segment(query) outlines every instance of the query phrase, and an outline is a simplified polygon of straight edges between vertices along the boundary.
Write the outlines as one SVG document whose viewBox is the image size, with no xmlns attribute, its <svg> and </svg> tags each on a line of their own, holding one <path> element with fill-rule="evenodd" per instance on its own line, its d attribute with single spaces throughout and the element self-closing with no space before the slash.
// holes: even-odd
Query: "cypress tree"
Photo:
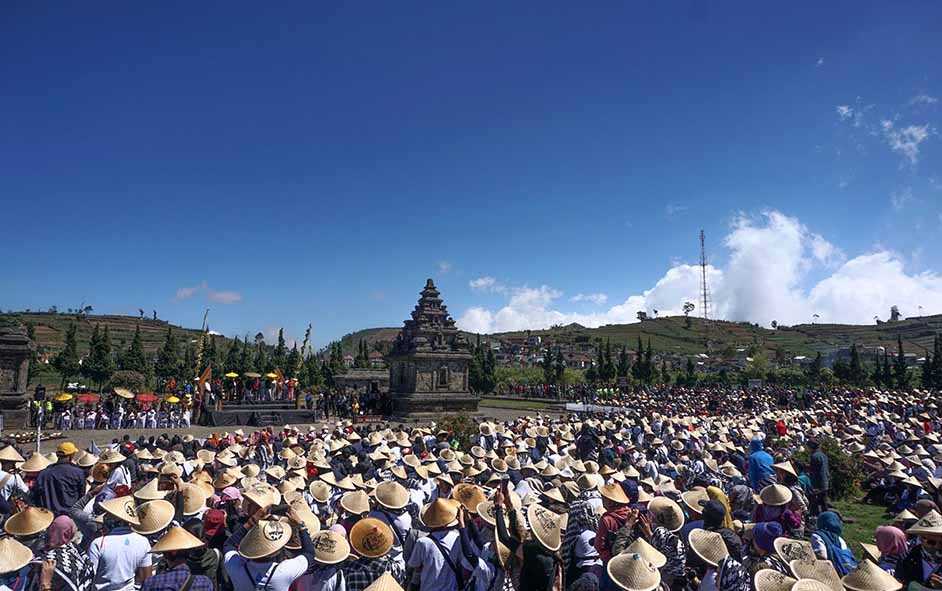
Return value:
<svg viewBox="0 0 942 591">
<path fill-rule="evenodd" d="M 898 347 L 897 354 L 894 366 L 894 375 L 896 382 L 896 387 L 902 389 L 908 387 L 909 378 L 902 344 L 901 335 L 898 335 Z"/>
<path fill-rule="evenodd" d="M 239 345 L 240 341 L 236 338 L 231 340 L 225 357 L 224 368 L 226 372 L 234 372 L 238 369 L 240 357 Z"/>
<path fill-rule="evenodd" d="M 168 326 L 165 342 L 158 355 L 155 370 L 157 377 L 167 380 L 176 376 L 180 366 L 180 361 L 177 343 L 172 331 L 172 327 Z"/>
<path fill-rule="evenodd" d="M 287 349 L 283 332 L 283 328 L 279 328 L 278 337 L 278 341 L 272 357 L 272 363 L 274 368 L 284 371 L 285 369 L 287 358 Z"/>
<path fill-rule="evenodd" d="M 147 359 L 143 348 L 139 323 L 136 327 L 134 335 L 126 353 L 121 360 L 121 370 L 140 372 L 143 376 L 147 371 Z"/>
<path fill-rule="evenodd" d="M 860 385 L 863 381 L 863 371 L 860 360 L 858 351 L 855 343 L 851 346 L 850 357 L 850 381 L 855 385 Z"/>
<path fill-rule="evenodd" d="M 64 387 L 69 378 L 79 373 L 81 368 L 77 349 L 76 326 L 71 322 L 66 332 L 63 349 L 56 355 L 52 362 L 53 367 L 60 373 L 61 379 L 61 386 Z"/>
<path fill-rule="evenodd" d="M 643 369 L 643 378 L 646 383 L 651 383 L 653 376 L 653 350 L 649 337 L 646 351 L 645 353 Z"/>
<path fill-rule="evenodd" d="M 623 344 L 620 349 L 617 365 L 617 377 L 627 377 L 630 371 L 630 361 L 627 352 L 627 347 Z"/>
</svg>

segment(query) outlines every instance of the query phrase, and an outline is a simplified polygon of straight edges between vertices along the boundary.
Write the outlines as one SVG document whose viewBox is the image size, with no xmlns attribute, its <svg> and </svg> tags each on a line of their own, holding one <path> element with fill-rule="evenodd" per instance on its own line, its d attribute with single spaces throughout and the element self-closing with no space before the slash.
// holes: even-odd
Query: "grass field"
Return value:
<svg viewBox="0 0 942 591">
<path fill-rule="evenodd" d="M 845 524 L 844 529 L 844 537 L 856 556 L 861 558 L 861 550 L 859 542 L 874 543 L 874 533 L 877 526 L 888 524 L 890 520 L 885 514 L 885 507 L 864 504 L 853 501 L 842 501 L 834 503 L 835 506 L 845 518 L 853 518 L 856 522 Z"/>
</svg>

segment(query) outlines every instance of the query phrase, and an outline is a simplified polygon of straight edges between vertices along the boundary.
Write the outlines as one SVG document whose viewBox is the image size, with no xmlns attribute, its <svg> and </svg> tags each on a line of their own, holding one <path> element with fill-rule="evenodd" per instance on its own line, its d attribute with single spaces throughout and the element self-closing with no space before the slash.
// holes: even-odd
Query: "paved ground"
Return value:
<svg viewBox="0 0 942 591">
<path fill-rule="evenodd" d="M 135 429 L 113 430 L 96 430 L 92 431 L 80 430 L 66 431 L 63 439 L 42 441 L 40 451 L 47 453 L 53 451 L 60 442 L 66 439 L 72 441 L 81 449 L 87 448 L 93 440 L 100 448 L 114 440 L 128 434 L 133 440 L 142 435 L 146 437 L 163 433 L 190 434 L 198 438 L 209 437 L 213 432 L 221 433 L 227 430 L 233 430 L 240 427 L 200 427 L 196 426 L 188 429 Z M 536 409 L 514 408 L 514 409 L 482 407 L 477 416 L 483 419 L 509 420 L 524 415 L 532 415 L 539 411 L 545 414 L 558 415 L 558 411 L 542 408 Z M 291 424 L 306 430 L 309 424 Z M 312 424 L 317 428 L 323 427 L 325 421 Z M 401 421 L 389 421 L 393 425 L 401 424 Z M 9 435 L 13 430 L 5 430 L 4 436 Z M 251 431 L 252 427 L 242 427 L 247 432 Z M 413 422 L 424 423 L 425 419 Z M 26 449 L 33 449 L 28 446 L 22 446 Z"/>
</svg>

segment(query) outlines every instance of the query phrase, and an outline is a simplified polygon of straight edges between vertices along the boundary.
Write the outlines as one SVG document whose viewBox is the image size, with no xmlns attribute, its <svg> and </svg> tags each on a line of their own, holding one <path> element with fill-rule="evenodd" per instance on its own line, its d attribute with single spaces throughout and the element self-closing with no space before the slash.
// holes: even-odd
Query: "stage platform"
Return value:
<svg viewBox="0 0 942 591">
<path fill-rule="evenodd" d="M 223 402 L 223 410 L 217 411 L 209 411 L 207 419 L 207 426 L 227 427 L 232 426 L 250 426 L 255 427 L 278 426 L 295 423 L 311 423 L 315 421 L 315 411 L 304 408 L 297 408 L 296 403 L 292 401 L 276 401 L 272 402 Z"/>
</svg>

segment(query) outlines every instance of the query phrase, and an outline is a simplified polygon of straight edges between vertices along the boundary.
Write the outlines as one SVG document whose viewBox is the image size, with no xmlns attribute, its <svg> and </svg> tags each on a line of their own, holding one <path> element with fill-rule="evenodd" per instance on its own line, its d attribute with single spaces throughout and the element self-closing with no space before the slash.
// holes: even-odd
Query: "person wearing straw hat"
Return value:
<svg viewBox="0 0 942 591">
<path fill-rule="evenodd" d="M 373 509 L 367 516 L 379 519 L 389 525 L 395 535 L 395 542 L 390 554 L 402 563 L 403 570 L 408 561 L 414 547 L 418 531 L 413 525 L 412 517 L 407 508 L 409 501 L 409 494 L 403 486 L 393 481 L 386 481 L 377 485 L 373 493 L 376 504 Z"/>
<path fill-rule="evenodd" d="M 81 468 L 72 463 L 72 458 L 79 451 L 71 441 L 66 441 L 59 444 L 56 450 L 57 462 L 47 467 L 40 472 L 31 491 L 32 502 L 53 512 L 56 516 L 68 513 L 77 500 L 82 497 L 85 491 L 85 474 Z"/>
<path fill-rule="evenodd" d="M 459 511 L 465 510 L 458 501 L 439 498 L 425 506 L 422 512 L 421 521 L 428 530 L 428 536 L 417 539 L 407 564 L 413 573 L 413 578 L 418 577 L 420 591 L 441 591 L 451 589 L 463 589 L 466 581 L 465 569 L 472 571 L 473 567 L 465 561 L 459 541 L 460 536 L 457 530 L 459 523 Z"/>
<path fill-rule="evenodd" d="M 153 566 L 150 543 L 145 536 L 131 530 L 130 526 L 140 524 L 134 499 L 129 495 L 102 502 L 99 507 L 104 511 L 103 522 L 105 533 L 92 541 L 88 550 L 88 556 L 92 569 L 95 573 L 94 582 L 95 588 L 100 591 L 130 591 L 138 586 L 152 574 Z"/>
<path fill-rule="evenodd" d="M 606 563 L 611 558 L 613 545 L 618 531 L 631 520 L 632 527 L 637 520 L 638 513 L 629 506 L 630 500 L 619 483 L 613 482 L 599 487 L 605 512 L 601 517 L 595 542 L 595 546 L 602 560 Z"/>
<path fill-rule="evenodd" d="M 268 515 L 269 508 L 259 508 L 239 527 L 231 534 L 224 547 L 224 566 L 235 591 L 251 591 L 257 589 L 265 589 L 269 591 L 287 591 L 293 582 L 302 576 L 311 567 L 310 558 L 315 550 L 304 520 L 294 507 L 288 506 L 287 521 Z M 284 550 L 296 529 L 302 550 L 296 557 L 289 558 L 284 555 Z"/>
<path fill-rule="evenodd" d="M 692 565 L 697 574 L 700 591 L 711 589 L 718 591 L 749 591 L 751 581 L 742 565 L 729 555 L 725 545 L 720 534 L 700 529 L 696 529 L 690 532 L 690 545 L 693 559 L 687 563 Z"/>
<path fill-rule="evenodd" d="M 879 566 L 890 574 L 894 574 L 898 562 L 904 558 L 910 550 L 905 532 L 898 528 L 893 526 L 878 526 L 875 531 L 875 540 L 879 555 L 873 560 L 877 561 Z"/>
<path fill-rule="evenodd" d="M 935 511 L 930 511 L 907 530 L 907 534 L 918 537 L 918 543 L 912 546 L 906 557 L 898 562 L 894 576 L 906 587 L 913 583 L 932 588 L 942 588 L 942 514 Z"/>
<path fill-rule="evenodd" d="M 359 521 L 350 531 L 349 540 L 353 552 L 351 558 L 355 555 L 355 559 L 344 564 L 343 571 L 347 591 L 363 591 L 384 573 L 388 571 L 401 586 L 405 581 L 405 571 L 399 568 L 398 563 L 388 554 L 393 544 L 394 535 L 388 525 L 377 519 L 367 517 Z"/>
<path fill-rule="evenodd" d="M 30 491 L 22 477 L 15 468 L 16 463 L 24 462 L 25 460 L 11 444 L 0 450 L 0 497 L 5 501 L 9 501 L 14 494 L 25 495 Z"/>
<path fill-rule="evenodd" d="M 327 530 L 319 532 L 313 536 L 312 541 L 314 545 L 313 564 L 309 571 L 295 582 L 294 587 L 295 591 L 342 591 L 346 589 L 346 582 L 341 565 L 350 556 L 350 546 L 345 536 L 339 532 Z"/>
<path fill-rule="evenodd" d="M 811 541 L 812 547 L 817 557 L 822 560 L 827 560 L 831 562 L 840 576 L 844 576 L 857 567 L 857 562 L 842 535 L 843 531 L 843 523 L 837 513 L 830 511 L 824 511 L 817 516 L 817 530 L 811 534 Z"/>
<path fill-rule="evenodd" d="M 161 554 L 162 558 L 158 574 L 145 580 L 140 591 L 177 591 L 184 589 L 191 591 L 214 591 L 214 582 L 206 576 L 192 573 L 188 564 L 188 559 L 193 551 L 200 549 L 205 543 L 182 527 L 172 527 L 153 545 L 152 552 Z"/>
<path fill-rule="evenodd" d="M 0 589 L 12 591 L 23 591 L 34 586 L 32 569 L 29 565 L 34 558 L 32 551 L 11 537 L 2 537 L 0 541 Z M 44 563 L 42 569 L 42 581 L 51 585 L 52 573 L 48 565 Z"/>
</svg>

